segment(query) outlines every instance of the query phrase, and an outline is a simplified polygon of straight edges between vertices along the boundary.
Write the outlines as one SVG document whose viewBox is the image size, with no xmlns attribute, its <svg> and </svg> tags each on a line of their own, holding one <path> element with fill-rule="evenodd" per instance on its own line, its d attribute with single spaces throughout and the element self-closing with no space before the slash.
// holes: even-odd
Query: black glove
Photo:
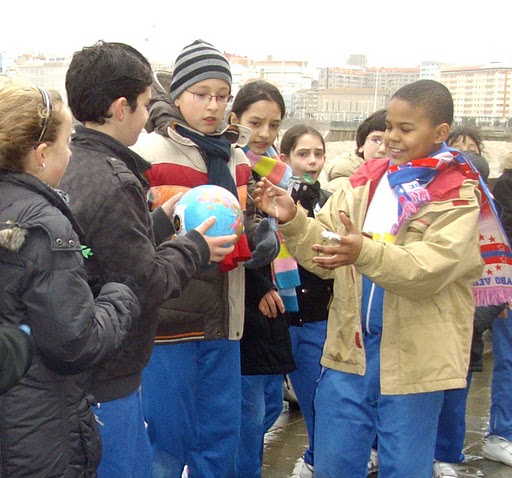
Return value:
<svg viewBox="0 0 512 478">
<path fill-rule="evenodd" d="M 243 264 L 250 269 L 256 269 L 268 265 L 276 258 L 279 253 L 280 247 L 280 242 L 276 231 L 272 227 L 268 219 L 264 217 L 256 229 L 254 237 L 255 243 L 255 248 L 250 259 Z"/>
</svg>

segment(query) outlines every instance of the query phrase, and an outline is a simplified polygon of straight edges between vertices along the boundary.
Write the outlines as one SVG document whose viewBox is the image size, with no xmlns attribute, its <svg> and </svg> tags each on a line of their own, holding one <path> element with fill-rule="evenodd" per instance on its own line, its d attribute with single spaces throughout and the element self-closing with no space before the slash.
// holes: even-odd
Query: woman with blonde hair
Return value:
<svg viewBox="0 0 512 478">
<path fill-rule="evenodd" d="M 73 127 L 71 113 L 58 93 L 32 87 L 10 85 L 0 88 L 0 283 L 0 325 L 20 326 L 31 334 L 34 344 L 34 354 L 27 375 L 0 397 L 0 429 L 2 433 L 0 444 L 0 476 L 17 477 L 95 477 L 101 454 L 101 447 L 91 408 L 95 398 L 85 393 L 88 369 L 101 363 L 122 341 L 133 317 L 139 314 L 139 302 L 133 291 L 125 284 L 111 282 L 105 285 L 94 300 L 83 266 L 83 258 L 94 254 L 80 242 L 82 231 L 68 207 L 65 194 L 56 189 L 67 167 L 71 154 L 67 144 Z"/>
</svg>

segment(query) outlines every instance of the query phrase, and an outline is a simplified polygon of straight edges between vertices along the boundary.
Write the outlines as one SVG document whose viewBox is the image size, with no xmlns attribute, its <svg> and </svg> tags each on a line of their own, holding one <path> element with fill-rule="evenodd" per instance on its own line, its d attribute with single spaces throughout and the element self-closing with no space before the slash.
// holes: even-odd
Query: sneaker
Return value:
<svg viewBox="0 0 512 478">
<path fill-rule="evenodd" d="M 313 465 L 311 465 L 303 461 L 301 469 L 300 469 L 298 477 L 301 478 L 313 478 L 314 476 L 314 469 Z"/>
<path fill-rule="evenodd" d="M 452 466 L 451 464 L 443 462 L 434 461 L 433 468 L 433 478 L 446 478 L 450 477 L 457 478 L 458 474 Z"/>
<path fill-rule="evenodd" d="M 490 460 L 500 462 L 507 465 L 512 466 L 512 442 L 496 435 L 491 435 L 486 438 L 483 445 L 482 450 L 482 455 L 486 458 Z"/>
<path fill-rule="evenodd" d="M 368 474 L 375 473 L 377 472 L 379 467 L 378 460 L 378 454 L 377 450 L 372 448 L 370 458 L 368 462 Z"/>
</svg>

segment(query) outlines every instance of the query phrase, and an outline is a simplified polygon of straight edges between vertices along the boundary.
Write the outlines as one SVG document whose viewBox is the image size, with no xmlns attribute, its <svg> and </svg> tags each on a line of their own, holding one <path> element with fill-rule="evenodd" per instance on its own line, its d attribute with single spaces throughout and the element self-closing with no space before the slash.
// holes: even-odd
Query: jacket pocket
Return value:
<svg viewBox="0 0 512 478">
<path fill-rule="evenodd" d="M 96 404 L 96 402 L 93 396 L 88 394 L 81 399 L 78 409 L 78 414 L 81 439 L 84 451 L 85 464 L 85 468 L 92 471 L 97 469 L 101 461 L 102 449 L 100 435 L 96 423 L 95 416 L 92 410 L 92 406 Z"/>
</svg>

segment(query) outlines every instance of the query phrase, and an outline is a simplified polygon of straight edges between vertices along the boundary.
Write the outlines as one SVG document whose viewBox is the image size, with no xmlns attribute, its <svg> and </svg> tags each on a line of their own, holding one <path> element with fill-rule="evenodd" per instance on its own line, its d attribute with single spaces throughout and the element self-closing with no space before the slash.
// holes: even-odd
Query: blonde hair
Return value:
<svg viewBox="0 0 512 478">
<path fill-rule="evenodd" d="M 37 147 L 40 143 L 53 142 L 57 139 L 64 117 L 62 111 L 64 104 L 59 93 L 55 91 L 48 91 L 52 105 L 50 112 L 45 102 L 43 92 L 37 88 L 29 86 L 13 85 L 7 85 L 0 88 L 0 169 L 21 172 L 25 170 L 24 162 L 30 150 Z M 43 138 L 40 137 L 44 130 Z"/>
</svg>

